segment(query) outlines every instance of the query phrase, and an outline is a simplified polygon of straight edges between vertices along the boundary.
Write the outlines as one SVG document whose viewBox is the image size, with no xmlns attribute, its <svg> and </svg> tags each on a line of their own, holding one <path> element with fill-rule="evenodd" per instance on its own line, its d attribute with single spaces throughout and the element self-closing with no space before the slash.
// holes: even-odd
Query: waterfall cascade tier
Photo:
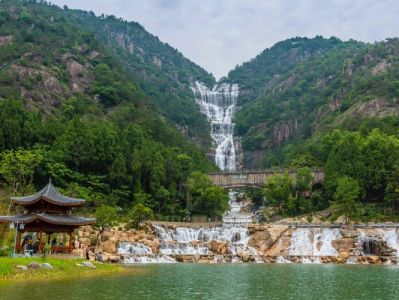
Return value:
<svg viewBox="0 0 399 300">
<path fill-rule="evenodd" d="M 339 228 L 289 228 L 281 225 L 261 227 L 257 225 L 245 226 L 230 225 L 225 223 L 221 226 L 201 228 L 179 227 L 160 225 L 153 225 L 153 232 L 150 238 L 147 234 L 144 242 L 119 242 L 117 251 L 125 263 L 170 263 L 182 261 L 211 263 L 242 262 L 291 263 L 289 262 L 306 263 L 376 263 L 376 258 L 379 263 L 390 264 L 398 264 L 399 236 L 399 229 L 389 228 L 354 229 L 350 230 Z"/>
<path fill-rule="evenodd" d="M 196 101 L 199 106 L 202 113 L 205 114 L 211 126 L 211 138 L 216 142 L 215 157 L 215 162 L 221 170 L 227 170 L 232 171 L 237 169 L 236 152 L 233 135 L 234 131 L 234 126 L 233 119 L 239 91 L 238 85 L 223 83 L 215 86 L 211 89 L 199 82 L 196 82 L 192 87 Z"/>
<path fill-rule="evenodd" d="M 238 193 L 234 191 L 230 190 L 229 193 L 229 210 L 224 214 L 222 219 L 224 224 L 239 226 L 246 226 L 251 223 L 252 223 L 254 217 L 253 213 L 243 213 L 242 211 L 242 207 L 241 205 L 237 200 Z"/>
<path fill-rule="evenodd" d="M 307 229 L 309 228 L 297 228 L 294 232 L 291 238 L 291 244 L 289 250 L 289 255 L 298 256 L 337 256 L 338 254 L 337 250 L 332 246 L 332 241 L 342 238 L 342 236 L 339 229 L 322 228 Z"/>
</svg>

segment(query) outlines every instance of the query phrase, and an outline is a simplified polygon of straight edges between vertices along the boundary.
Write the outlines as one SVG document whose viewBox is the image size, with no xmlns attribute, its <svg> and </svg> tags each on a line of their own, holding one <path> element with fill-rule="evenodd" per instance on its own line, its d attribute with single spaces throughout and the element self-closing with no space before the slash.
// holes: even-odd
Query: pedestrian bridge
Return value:
<svg viewBox="0 0 399 300">
<path fill-rule="evenodd" d="M 263 187 L 267 179 L 272 176 L 278 174 L 282 175 L 288 173 L 292 180 L 295 185 L 297 173 L 296 170 L 288 169 L 269 169 L 267 170 L 262 170 L 252 171 L 248 170 L 242 171 L 217 172 L 207 174 L 211 179 L 215 185 L 227 188 L 252 187 L 256 187 L 260 188 Z M 312 188 L 323 184 L 325 175 L 323 170 L 319 169 L 312 169 L 311 172 L 313 178 L 312 183 Z"/>
</svg>

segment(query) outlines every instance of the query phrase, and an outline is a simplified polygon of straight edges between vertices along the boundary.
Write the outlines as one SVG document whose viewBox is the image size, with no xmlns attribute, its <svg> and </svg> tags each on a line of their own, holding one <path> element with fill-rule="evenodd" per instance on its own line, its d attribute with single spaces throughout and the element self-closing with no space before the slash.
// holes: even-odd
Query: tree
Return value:
<svg viewBox="0 0 399 300">
<path fill-rule="evenodd" d="M 188 180 L 188 186 L 189 192 L 192 198 L 192 209 L 194 213 L 200 214 L 204 214 L 210 217 L 216 216 L 220 217 L 228 207 L 228 197 L 227 193 L 224 189 L 220 187 L 214 186 L 210 178 L 206 175 L 200 172 L 193 172 L 190 176 Z"/>
<path fill-rule="evenodd" d="M 282 213 L 287 206 L 287 204 L 292 202 L 292 199 L 290 202 L 290 196 L 292 196 L 292 181 L 288 173 L 283 175 L 277 174 L 272 176 L 267 179 L 263 191 L 267 201 L 268 201 L 274 206 L 278 207 L 279 212 Z"/>
<path fill-rule="evenodd" d="M 28 150 L 20 149 L 18 150 L 9 150 L 2 153 L 0 157 L 0 173 L 5 180 L 7 184 L 10 188 L 13 195 L 18 193 L 25 194 L 30 186 L 32 185 L 34 174 L 37 167 L 43 159 L 42 153 L 38 150 Z"/>
<path fill-rule="evenodd" d="M 205 188 L 201 194 L 198 198 L 194 199 L 192 208 L 194 213 L 204 214 L 210 217 L 221 217 L 228 207 L 228 196 L 223 188 L 216 186 L 212 186 Z"/>
<path fill-rule="evenodd" d="M 357 180 L 347 176 L 343 176 L 345 177 L 340 177 L 337 181 L 337 188 L 333 196 L 334 201 L 332 207 L 338 210 L 337 212 L 344 215 L 347 223 L 348 223 L 349 217 L 355 217 L 359 212 L 359 204 L 358 202 L 360 194 L 360 188 L 359 184 Z"/>
<path fill-rule="evenodd" d="M 312 190 L 311 189 L 311 183 L 313 179 L 313 177 L 309 168 L 307 167 L 302 167 L 297 170 L 297 174 L 295 187 L 296 191 L 300 192 L 301 193 Z"/>
<path fill-rule="evenodd" d="M 117 222 L 117 209 L 114 207 L 109 206 L 105 205 L 103 205 L 96 209 L 95 218 L 96 216 L 96 225 L 99 229 L 101 234 L 105 229 L 106 227 L 110 227 L 115 225 Z"/>
<path fill-rule="evenodd" d="M 153 212 L 151 208 L 147 207 L 143 204 L 142 203 L 138 203 L 133 206 L 129 216 L 133 223 L 133 225 L 137 230 L 139 227 L 140 223 L 146 220 L 153 218 Z"/>
</svg>

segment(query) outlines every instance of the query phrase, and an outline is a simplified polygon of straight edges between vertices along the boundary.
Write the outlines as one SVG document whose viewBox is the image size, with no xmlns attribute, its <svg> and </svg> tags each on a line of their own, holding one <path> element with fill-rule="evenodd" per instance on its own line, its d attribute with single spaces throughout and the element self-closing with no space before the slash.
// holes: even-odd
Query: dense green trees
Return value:
<svg viewBox="0 0 399 300">
<path fill-rule="evenodd" d="M 51 175 L 56 184 L 70 195 L 87 199 L 89 206 L 93 208 L 105 205 L 118 206 L 125 210 L 136 203 L 142 203 L 159 215 L 184 216 L 186 207 L 186 184 L 189 174 L 196 170 L 208 171 L 214 168 L 203 153 L 163 122 L 156 119 L 149 123 L 140 123 L 130 120 L 130 115 L 126 115 L 124 110 L 114 111 L 111 116 L 101 113 L 88 115 L 87 111 L 82 110 L 82 117 L 65 114 L 64 106 L 52 118 L 45 120 L 38 116 L 26 131 L 33 136 L 41 136 L 35 141 L 31 141 L 22 134 L 20 138 L 26 148 L 19 148 L 20 142 L 7 142 L 5 148 L 11 148 L 0 153 L 0 180 L 7 185 L 13 194 L 24 194 L 31 190 L 44 184 Z M 225 207 L 212 206 L 214 199 L 220 196 L 223 200 L 225 195 L 209 187 L 204 194 L 204 206 L 198 204 L 194 211 L 198 213 L 220 214 Z M 20 108 L 15 113 L 15 120 L 19 120 L 32 113 L 27 110 L 17 101 L 3 101 L 11 106 L 0 106 L 0 114 L 14 106 Z M 0 131 L 19 134 L 22 126 L 20 122 L 2 122 L 0 127 Z"/>
<path fill-rule="evenodd" d="M 14 151 L 10 150 L 5 151 L 2 153 L 0 153 L 0 176 L 2 176 L 9 187 L 12 194 L 15 195 L 20 194 L 24 194 L 35 188 L 32 186 L 34 178 L 34 174 L 38 166 L 43 159 L 43 155 L 41 151 L 37 150 L 25 150 L 20 148 L 20 149 Z"/>
<path fill-rule="evenodd" d="M 350 217 L 358 217 L 359 213 L 360 203 L 358 202 L 360 194 L 360 188 L 359 184 L 356 179 L 351 178 L 347 176 L 337 178 L 337 187 L 335 192 L 333 196 L 334 201 L 332 207 L 336 209 L 338 214 L 342 214 L 346 219 L 347 223 Z"/>
<path fill-rule="evenodd" d="M 336 186 L 338 178 L 342 176 L 349 176 L 357 180 L 360 185 L 363 200 L 367 202 L 378 202 L 383 203 L 388 184 L 392 185 L 392 174 L 394 173 L 399 161 L 399 137 L 383 134 L 379 129 L 374 129 L 370 133 L 363 135 L 357 132 L 352 133 L 346 132 L 335 131 L 325 137 L 322 144 L 322 151 L 328 152 L 326 162 L 326 187 L 328 192 L 332 194 Z"/>
<path fill-rule="evenodd" d="M 309 168 L 304 167 L 297 170 L 297 176 L 294 181 L 293 181 L 288 173 L 284 174 L 277 174 L 268 178 L 262 191 L 266 199 L 267 205 L 272 206 L 277 208 L 280 215 L 288 215 L 293 216 L 298 214 L 310 212 L 312 210 L 311 188 L 311 183 L 313 179 Z"/>
<path fill-rule="evenodd" d="M 129 212 L 129 217 L 132 222 L 134 227 L 138 230 L 140 223 L 153 217 L 153 211 L 148 207 L 141 203 L 136 203 L 133 207 L 130 213 Z"/>
<path fill-rule="evenodd" d="M 190 195 L 192 204 L 190 208 L 194 214 L 204 214 L 210 217 L 221 217 L 222 215 L 228 207 L 228 196 L 226 191 L 222 187 L 213 186 L 212 182 L 208 176 L 199 172 L 193 172 L 190 176 L 188 180 L 188 188 Z"/>
<path fill-rule="evenodd" d="M 212 84 L 214 78 L 168 45 L 162 43 L 136 23 L 129 23 L 112 17 L 98 18 L 92 13 L 59 8 L 44 2 L 7 0 L 0 3 L 0 35 L 12 37 L 12 43 L 2 46 L 0 53 L 0 82 L 2 86 L 0 93 L 0 145 L 1 163 L 0 184 L 16 193 L 26 193 L 29 185 L 34 184 L 36 189 L 44 185 L 51 175 L 55 184 L 69 195 L 88 199 L 87 209 L 91 211 L 104 205 L 120 208 L 117 213 L 128 210 L 138 203 L 143 203 L 158 215 L 184 217 L 186 206 L 185 198 L 187 177 L 194 171 L 206 172 L 215 168 L 205 155 L 177 131 L 174 121 L 184 126 L 189 125 L 191 135 L 201 135 L 206 141 L 208 137 L 206 120 L 196 108 L 195 101 L 189 87 L 189 80 L 197 79 Z M 129 40 L 127 48 L 113 38 L 122 34 Z M 41 158 L 36 162 L 31 161 L 30 153 L 39 153 Z"/>
</svg>

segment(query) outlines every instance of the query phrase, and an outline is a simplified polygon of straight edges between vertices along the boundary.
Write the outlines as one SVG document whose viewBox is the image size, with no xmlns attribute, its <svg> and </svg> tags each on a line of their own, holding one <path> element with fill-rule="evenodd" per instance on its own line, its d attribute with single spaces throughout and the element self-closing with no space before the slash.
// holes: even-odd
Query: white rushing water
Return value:
<svg viewBox="0 0 399 300">
<path fill-rule="evenodd" d="M 338 254 L 337 250 L 333 246 L 331 241 L 342 238 L 342 236 L 339 229 L 325 228 L 298 228 L 295 229 L 291 238 L 291 244 L 289 250 L 289 255 L 298 256 L 337 256 Z"/>
<path fill-rule="evenodd" d="M 236 153 L 233 136 L 234 130 L 234 126 L 233 119 L 239 91 L 238 85 L 223 83 L 215 86 L 211 89 L 199 82 L 195 82 L 195 84 L 191 87 L 194 93 L 196 101 L 199 106 L 202 113 L 205 114 L 211 126 L 211 138 L 216 142 L 215 158 L 215 162 L 221 170 L 226 170 L 231 171 L 236 170 L 237 166 L 236 159 Z"/>
<path fill-rule="evenodd" d="M 388 246 L 392 248 L 397 250 L 397 256 L 399 256 L 399 229 L 390 229 L 388 230 L 384 230 L 383 233 L 383 238 L 387 243 Z"/>
<path fill-rule="evenodd" d="M 253 217 L 253 213 L 248 213 L 242 212 L 242 208 L 241 204 L 237 201 L 237 198 L 239 194 L 238 192 L 230 190 L 229 193 L 229 210 L 225 212 L 225 213 L 222 218 L 223 224 L 228 225 L 242 226 L 247 227 L 248 224 L 252 223 Z"/>
</svg>

